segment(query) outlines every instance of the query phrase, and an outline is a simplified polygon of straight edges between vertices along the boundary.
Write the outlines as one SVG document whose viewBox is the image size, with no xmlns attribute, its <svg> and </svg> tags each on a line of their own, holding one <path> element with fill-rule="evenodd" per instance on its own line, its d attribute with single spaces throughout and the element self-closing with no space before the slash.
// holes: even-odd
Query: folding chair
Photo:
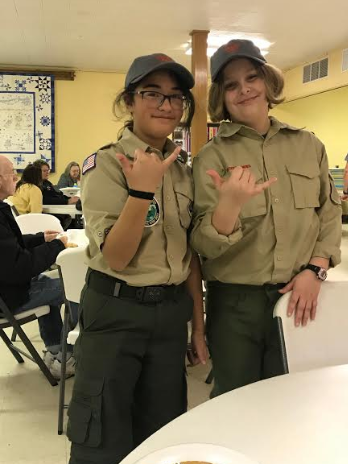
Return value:
<svg viewBox="0 0 348 464">
<path fill-rule="evenodd" d="M 33 234 L 47 230 L 54 230 L 58 232 L 63 232 L 63 229 L 59 220 L 54 216 L 49 214 L 32 213 L 28 214 L 19 215 L 16 219 L 17 223 L 23 235 L 24 234 Z"/>
<path fill-rule="evenodd" d="M 278 300 L 274 310 L 274 316 L 277 320 L 281 344 L 283 365 L 286 373 L 300 372 L 322 367 L 344 364 L 348 364 L 348 311 L 347 307 L 348 289 L 348 281 L 343 282 L 322 282 L 319 296 L 316 317 L 314 321 L 309 321 L 305 327 L 294 327 L 294 317 L 287 317 L 287 309 L 291 294 L 287 293 Z"/>
<path fill-rule="evenodd" d="M 63 431 L 64 408 L 66 408 L 65 401 L 65 379 L 67 350 L 67 343 L 74 345 L 79 334 L 79 329 L 78 325 L 68 333 L 69 323 L 71 319 L 71 311 L 70 302 L 79 303 L 82 289 L 85 283 L 85 278 L 87 270 L 87 266 L 85 263 L 85 252 L 87 244 L 78 247 L 67 249 L 60 253 L 56 262 L 57 263 L 64 291 L 65 307 L 64 315 L 63 334 L 62 359 L 60 388 L 58 412 L 58 434 L 61 435 Z"/>
<path fill-rule="evenodd" d="M 9 205 L 11 209 L 12 213 L 15 218 L 19 216 L 18 210 L 17 209 L 14 205 L 13 202 L 8 199 L 4 199 L 3 201 Z"/>
<path fill-rule="evenodd" d="M 26 214 L 15 216 L 16 221 L 20 229 L 22 234 L 35 234 L 39 232 L 43 232 L 46 230 L 54 230 L 58 232 L 63 232 L 63 229 L 61 225 L 59 220 L 54 216 L 46 214 L 35 213 Z M 11 338 L 12 342 L 16 341 L 16 332 L 14 329 Z"/>
<path fill-rule="evenodd" d="M 0 336 L 15 358 L 18 363 L 24 363 L 24 360 L 21 355 L 36 363 L 51 385 L 53 386 L 57 385 L 57 381 L 56 381 L 25 333 L 21 326 L 36 319 L 41 316 L 48 314 L 50 311 L 50 306 L 42 306 L 13 315 L 1 297 L 0 298 Z M 12 342 L 7 336 L 4 329 L 10 327 L 12 327 L 21 340 L 28 351 L 29 354 L 17 347 Z"/>
</svg>

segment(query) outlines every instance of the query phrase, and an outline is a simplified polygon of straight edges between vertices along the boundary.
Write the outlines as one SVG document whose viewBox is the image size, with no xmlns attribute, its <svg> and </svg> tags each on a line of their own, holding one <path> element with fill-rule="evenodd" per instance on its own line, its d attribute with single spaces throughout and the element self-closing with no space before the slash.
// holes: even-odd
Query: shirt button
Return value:
<svg viewBox="0 0 348 464">
<path fill-rule="evenodd" d="M 166 198 L 167 201 L 170 201 L 171 200 L 171 196 L 169 195 L 167 195 Z"/>
<path fill-rule="evenodd" d="M 275 198 L 274 201 L 276 203 L 280 202 L 279 201 L 279 198 Z"/>
<path fill-rule="evenodd" d="M 166 225 L 165 228 L 167 231 L 171 231 L 172 230 L 172 226 L 170 225 Z"/>
<path fill-rule="evenodd" d="M 281 261 L 282 259 L 282 257 L 281 256 L 277 256 L 277 261 Z"/>
<path fill-rule="evenodd" d="M 171 253 L 171 255 L 169 255 L 169 257 L 171 260 L 175 258 L 174 257 Z"/>
</svg>

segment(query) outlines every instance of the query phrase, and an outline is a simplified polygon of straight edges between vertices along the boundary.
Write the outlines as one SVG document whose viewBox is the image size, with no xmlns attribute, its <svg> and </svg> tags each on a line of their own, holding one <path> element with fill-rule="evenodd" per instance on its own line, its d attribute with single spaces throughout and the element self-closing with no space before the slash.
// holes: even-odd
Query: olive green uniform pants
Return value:
<svg viewBox="0 0 348 464">
<path fill-rule="evenodd" d="M 276 303 L 281 296 L 279 290 L 285 284 L 266 284 L 262 286 L 231 284 L 226 284 L 218 282 L 208 282 L 206 298 L 207 326 L 207 337 L 213 365 L 214 385 L 211 397 L 214 397 L 221 394 L 257 381 L 285 373 L 282 361 L 277 326 L 273 316 L 273 310 Z"/>
<path fill-rule="evenodd" d="M 186 292 L 183 285 L 177 287 L 180 291 L 173 297 L 157 303 L 144 303 L 131 298 L 116 297 L 109 294 L 111 277 L 92 271 L 87 274 L 87 283 L 82 293 L 80 321 L 81 331 L 75 349 L 77 364 L 73 395 L 69 408 L 68 437 L 72 442 L 70 464 L 116 464 L 120 461 L 145 439 L 169 422 L 187 410 L 187 397 L 185 371 L 185 358 L 187 346 L 187 322 L 192 318 L 192 299 Z"/>
</svg>

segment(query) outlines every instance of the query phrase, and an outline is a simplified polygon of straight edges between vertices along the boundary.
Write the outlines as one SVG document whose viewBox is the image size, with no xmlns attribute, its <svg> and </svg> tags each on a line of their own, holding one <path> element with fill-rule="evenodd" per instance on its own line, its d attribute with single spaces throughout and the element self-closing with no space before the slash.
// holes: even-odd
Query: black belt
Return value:
<svg viewBox="0 0 348 464">
<path fill-rule="evenodd" d="M 99 293 L 119 298 L 134 299 L 142 303 L 159 303 L 165 300 L 175 300 L 178 296 L 184 292 L 184 284 L 164 286 L 152 286 L 138 287 L 130 286 L 126 283 L 115 278 L 95 270 L 89 269 L 86 276 L 86 282 L 89 287 Z"/>
</svg>

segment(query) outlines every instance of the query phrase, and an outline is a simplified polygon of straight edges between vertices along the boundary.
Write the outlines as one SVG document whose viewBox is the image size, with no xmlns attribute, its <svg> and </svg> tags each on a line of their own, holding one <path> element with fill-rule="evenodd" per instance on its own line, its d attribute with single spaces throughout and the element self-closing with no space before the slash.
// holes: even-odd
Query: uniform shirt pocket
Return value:
<svg viewBox="0 0 348 464">
<path fill-rule="evenodd" d="M 192 184 L 188 183 L 175 183 L 174 187 L 177 204 L 179 213 L 180 223 L 183 228 L 188 229 L 190 226 L 192 218 L 193 200 L 193 191 Z"/>
<path fill-rule="evenodd" d="M 266 193 L 264 191 L 259 194 L 255 196 L 250 198 L 243 206 L 241 210 L 240 217 L 242 219 L 251 218 L 259 216 L 266 215 L 267 211 Z M 263 183 L 264 181 L 263 177 L 261 173 L 254 173 L 256 179 L 256 183 Z"/>
<path fill-rule="evenodd" d="M 320 197 L 320 172 L 317 164 L 306 164 L 288 165 L 287 168 L 290 178 L 294 200 L 295 208 L 301 209 L 304 208 L 315 208 L 320 206 L 319 195 Z"/>
</svg>

